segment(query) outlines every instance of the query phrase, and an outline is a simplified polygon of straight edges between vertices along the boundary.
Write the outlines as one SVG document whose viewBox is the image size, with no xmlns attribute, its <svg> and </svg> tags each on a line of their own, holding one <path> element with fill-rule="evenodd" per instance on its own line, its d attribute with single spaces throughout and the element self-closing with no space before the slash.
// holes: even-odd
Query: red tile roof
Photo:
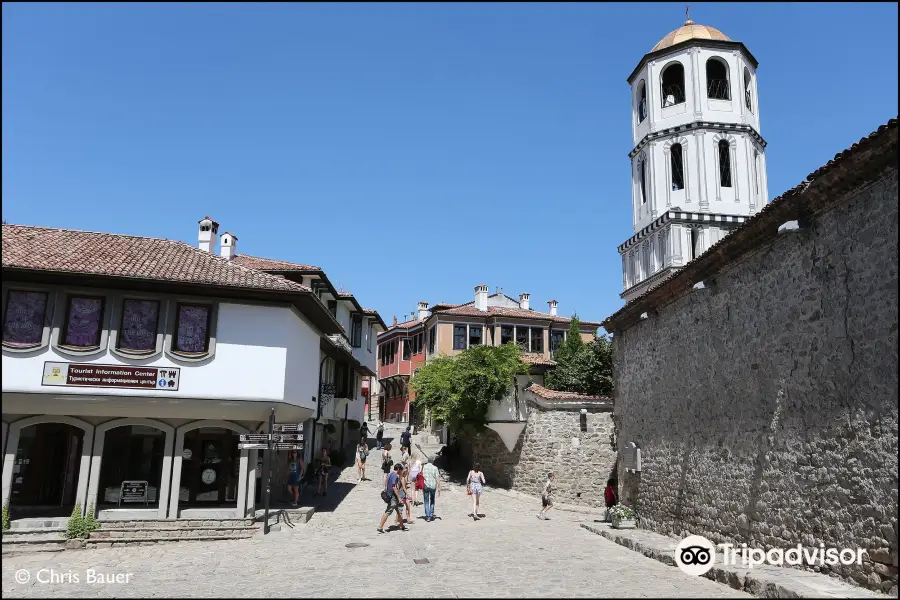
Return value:
<svg viewBox="0 0 900 600">
<path fill-rule="evenodd" d="M 613 403 L 612 397 L 587 395 L 573 392 L 566 392 L 553 390 L 537 384 L 533 384 L 526 388 L 541 398 L 549 401 L 566 402 L 584 402 Z"/>
<path fill-rule="evenodd" d="M 631 300 L 600 324 L 608 331 L 622 330 L 637 322 L 645 312 L 658 310 L 690 292 L 696 282 L 712 277 L 730 264 L 778 236 L 778 226 L 785 222 L 805 218 L 826 208 L 833 202 L 846 196 L 847 185 L 858 187 L 881 177 L 889 169 L 896 169 L 898 152 L 898 119 L 893 118 L 873 132 L 837 155 L 826 164 L 807 176 L 806 180 L 768 203 L 762 209 L 685 266 L 664 278 L 639 296 Z M 843 186 L 844 192 L 835 192 Z"/>
<path fill-rule="evenodd" d="M 556 362 L 550 359 L 545 358 L 542 354 L 528 353 L 522 353 L 521 357 L 523 361 L 531 365 L 540 366 L 555 366 L 558 364 Z"/>
<path fill-rule="evenodd" d="M 380 333 L 379 336 L 380 337 L 384 336 L 396 330 L 404 329 L 405 330 L 411 329 L 419 325 L 424 325 L 425 322 L 415 319 L 413 320 L 407 321 L 388 327 L 385 331 Z"/>
<path fill-rule="evenodd" d="M 439 308 L 438 310 L 432 309 L 432 314 L 485 317 L 507 317 L 551 321 L 558 323 L 570 323 L 570 318 L 532 310 L 526 310 L 519 308 L 492 306 L 487 307 L 487 311 L 482 311 L 478 309 L 472 304 L 466 304 L 447 309 Z M 600 324 L 588 321 L 581 321 L 582 325 L 599 327 Z"/>
<path fill-rule="evenodd" d="M 215 285 L 241 288 L 291 292 L 311 292 L 308 287 L 249 268 L 181 242 L 166 239 L 31 226 L 2 224 L 2 267 L 18 269 L 99 275 L 136 279 Z"/>
<path fill-rule="evenodd" d="M 278 260 L 239 254 L 232 259 L 232 262 L 250 268 L 262 270 L 279 271 L 322 271 L 321 267 L 317 266 L 294 263 Z"/>
</svg>

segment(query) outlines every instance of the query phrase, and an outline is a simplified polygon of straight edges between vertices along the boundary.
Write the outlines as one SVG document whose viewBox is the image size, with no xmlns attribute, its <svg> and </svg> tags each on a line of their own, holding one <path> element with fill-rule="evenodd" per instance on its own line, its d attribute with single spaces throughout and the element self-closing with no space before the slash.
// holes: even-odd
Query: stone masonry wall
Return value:
<svg viewBox="0 0 900 600">
<path fill-rule="evenodd" d="M 555 486 L 554 499 L 559 502 L 598 507 L 603 506 L 603 494 L 607 479 L 613 475 L 616 462 L 612 416 L 612 412 L 589 408 L 586 417 L 586 431 L 581 430 L 579 410 L 549 410 L 529 403 L 527 423 L 512 452 L 508 451 L 497 433 L 489 429 L 477 436 L 465 435 L 460 438 L 464 459 L 469 466 L 474 460 L 480 464 L 489 485 L 504 487 L 532 495 L 540 495 L 549 471 L 554 473 Z"/>
<path fill-rule="evenodd" d="M 620 476 L 623 500 L 636 503 L 642 526 L 676 535 L 699 534 L 714 540 L 767 548 L 792 546 L 865 548 L 869 558 L 860 566 L 814 569 L 897 595 L 898 405 L 898 281 L 897 274 L 898 180 L 895 172 L 814 218 L 808 230 L 782 235 L 718 276 L 712 289 L 696 290 L 615 336 L 615 409 L 620 426 L 618 445 L 636 441 L 642 449 L 643 473 Z"/>
</svg>

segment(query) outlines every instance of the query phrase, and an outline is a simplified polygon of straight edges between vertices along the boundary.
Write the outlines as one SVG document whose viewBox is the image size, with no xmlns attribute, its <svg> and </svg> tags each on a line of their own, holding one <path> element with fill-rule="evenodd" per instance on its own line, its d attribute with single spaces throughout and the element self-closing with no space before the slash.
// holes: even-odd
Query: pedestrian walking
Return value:
<svg viewBox="0 0 900 600">
<path fill-rule="evenodd" d="M 393 471 L 389 474 L 385 488 L 381 493 L 383 499 L 386 503 L 386 508 L 377 529 L 378 533 L 385 533 L 384 526 L 391 513 L 395 513 L 397 522 L 401 530 L 406 531 L 408 530 L 403 521 L 400 508 L 401 506 L 399 485 L 401 466 L 398 464 L 393 467 Z"/>
<path fill-rule="evenodd" d="M 356 451 L 356 458 L 359 480 L 358 478 L 358 483 L 362 482 L 365 478 L 365 472 L 366 460 L 369 453 L 368 447 L 365 439 L 363 436 L 357 446 Z"/>
<path fill-rule="evenodd" d="M 604 493 L 604 497 L 606 508 L 606 521 L 610 521 L 611 517 L 611 508 L 617 504 L 616 481 L 612 479 L 608 479 Z"/>
<path fill-rule="evenodd" d="M 376 448 L 380 450 L 383 444 L 384 426 L 384 422 L 380 422 L 376 430 Z"/>
<path fill-rule="evenodd" d="M 304 463 L 297 450 L 291 450 L 288 459 L 288 491 L 292 496 L 292 507 L 298 507 L 300 488 L 304 470 Z"/>
<path fill-rule="evenodd" d="M 410 469 L 409 479 L 413 489 L 413 495 L 412 502 L 413 506 L 417 506 L 420 504 L 419 500 L 419 492 L 421 488 L 418 485 L 418 478 L 421 474 L 422 464 L 421 460 L 416 460 Z"/>
<path fill-rule="evenodd" d="M 361 437 L 365 439 L 367 441 L 369 433 L 369 428 L 368 423 L 364 421 L 360 427 L 359 432 Z"/>
<path fill-rule="evenodd" d="M 393 465 L 390 453 L 391 448 L 391 444 L 386 444 L 382 449 L 382 460 L 383 482 L 383 486 L 386 486 L 389 474 L 392 473 Z"/>
<path fill-rule="evenodd" d="M 423 492 L 423 496 L 425 507 L 425 513 L 426 521 L 430 522 L 434 520 L 434 516 L 435 502 L 440 490 L 440 480 L 438 468 L 425 457 L 424 464 L 422 470 L 422 476 L 424 487 Z"/>
<path fill-rule="evenodd" d="M 411 514 L 411 509 L 409 491 L 409 469 L 401 464 L 402 469 L 401 471 L 400 490 L 401 504 L 406 508 L 406 523 L 408 524 L 412 523 Z"/>
<path fill-rule="evenodd" d="M 542 510 L 538 513 L 537 518 L 544 520 L 550 520 L 546 513 L 553 508 L 553 500 L 552 496 L 553 492 L 553 474 L 551 471 L 547 476 L 547 480 L 545 484 L 541 495 L 542 503 Z"/>
<path fill-rule="evenodd" d="M 486 482 L 483 474 L 480 469 L 480 466 L 476 463 L 470 471 L 466 479 L 467 489 L 467 493 L 473 497 L 473 519 L 477 521 L 481 516 L 478 512 L 480 505 L 480 498 L 483 491 L 483 486 Z"/>
<path fill-rule="evenodd" d="M 405 467 L 403 468 L 407 468 L 410 466 L 408 465 L 410 458 L 409 447 L 401 445 L 401 454 L 400 463 Z"/>
<path fill-rule="evenodd" d="M 331 461 L 327 449 L 323 447 L 321 450 L 317 463 L 316 471 L 317 479 L 317 490 L 314 496 L 327 496 L 327 488 L 329 473 L 331 465 Z"/>
<path fill-rule="evenodd" d="M 411 445 L 411 437 L 410 428 L 408 425 L 405 430 L 401 434 L 401 446 L 405 446 L 410 449 Z"/>
</svg>

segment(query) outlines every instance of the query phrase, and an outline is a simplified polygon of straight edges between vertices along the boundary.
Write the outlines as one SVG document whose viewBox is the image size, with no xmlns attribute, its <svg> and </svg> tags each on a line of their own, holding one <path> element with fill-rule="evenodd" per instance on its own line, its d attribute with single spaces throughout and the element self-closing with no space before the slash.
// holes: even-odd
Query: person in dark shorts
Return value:
<svg viewBox="0 0 900 600">
<path fill-rule="evenodd" d="M 301 482 L 304 474 L 304 464 L 297 450 L 291 450 L 289 454 L 288 465 L 288 479 L 287 486 L 292 498 L 292 507 L 298 506 Z"/>
<path fill-rule="evenodd" d="M 536 516 L 540 519 L 545 520 L 550 520 L 547 516 L 548 511 L 553 508 L 553 501 L 552 497 L 553 489 L 553 473 L 551 472 L 547 474 L 547 479 L 541 495 L 542 501 L 542 511 Z"/>
<path fill-rule="evenodd" d="M 386 498 L 386 508 L 377 529 L 378 533 L 385 533 L 384 526 L 391 513 L 395 513 L 398 525 L 402 531 L 408 531 L 407 527 L 403 523 L 401 508 L 400 473 L 403 467 L 398 464 L 393 466 L 393 471 L 388 477 L 386 488 L 383 492 L 383 498 Z"/>
<path fill-rule="evenodd" d="M 391 449 L 391 444 L 389 443 L 382 448 L 382 460 L 383 482 L 383 486 L 386 486 L 388 477 L 392 470 L 393 465 L 390 453 Z"/>
</svg>

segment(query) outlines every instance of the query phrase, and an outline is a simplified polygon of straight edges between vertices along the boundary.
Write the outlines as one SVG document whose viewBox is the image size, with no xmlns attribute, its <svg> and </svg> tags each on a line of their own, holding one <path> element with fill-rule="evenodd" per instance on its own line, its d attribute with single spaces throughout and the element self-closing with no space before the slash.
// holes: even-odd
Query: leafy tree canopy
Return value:
<svg viewBox="0 0 900 600">
<path fill-rule="evenodd" d="M 557 352 L 553 358 L 558 366 L 549 371 L 545 377 L 545 385 L 551 389 L 591 395 L 611 396 L 613 392 L 612 363 L 612 343 L 606 335 L 595 336 L 592 341 L 585 343 L 581 338 L 577 316 L 573 316 L 565 344 Z"/>
<path fill-rule="evenodd" d="M 491 403 L 501 401 L 507 393 L 515 375 L 528 373 L 528 366 L 521 358 L 521 350 L 511 343 L 497 347 L 480 345 L 474 346 L 455 356 L 449 357 L 441 356 L 427 363 L 410 381 L 410 387 L 417 393 L 414 402 L 417 406 L 426 408 L 436 421 L 447 424 L 455 429 L 465 422 L 480 428 L 484 426 Z"/>
</svg>

